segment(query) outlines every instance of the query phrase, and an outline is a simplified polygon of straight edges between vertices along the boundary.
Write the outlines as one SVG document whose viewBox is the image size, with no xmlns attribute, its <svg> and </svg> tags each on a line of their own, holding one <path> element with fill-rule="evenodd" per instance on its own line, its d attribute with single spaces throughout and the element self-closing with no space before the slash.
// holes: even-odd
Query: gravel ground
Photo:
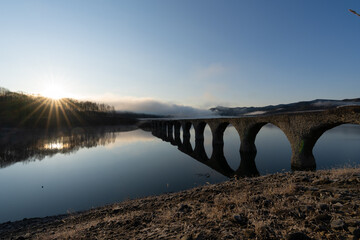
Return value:
<svg viewBox="0 0 360 240">
<path fill-rule="evenodd" d="M 282 173 L 251 178 L 232 179 L 223 183 L 200 187 L 181 192 L 127 201 L 74 214 L 24 220 L 0 224 L 0 239 L 185 239 L 285 239 L 289 240 L 314 239 L 347 239 L 351 240 L 360 238 L 360 168 L 343 169 L 309 172 Z"/>
</svg>

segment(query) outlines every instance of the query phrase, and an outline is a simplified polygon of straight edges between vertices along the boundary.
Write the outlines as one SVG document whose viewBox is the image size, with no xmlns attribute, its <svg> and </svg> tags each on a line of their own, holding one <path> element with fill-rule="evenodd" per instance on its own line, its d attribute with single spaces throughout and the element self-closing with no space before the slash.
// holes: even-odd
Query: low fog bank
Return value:
<svg viewBox="0 0 360 240">
<path fill-rule="evenodd" d="M 124 100 L 109 101 L 105 101 L 109 104 L 115 107 L 115 110 L 120 111 L 128 111 L 137 113 L 141 113 L 159 115 L 178 117 L 195 117 L 214 116 L 215 114 L 209 110 L 196 108 L 188 106 L 181 105 L 170 103 L 162 102 L 157 100 L 149 99 L 122 99 Z"/>
</svg>

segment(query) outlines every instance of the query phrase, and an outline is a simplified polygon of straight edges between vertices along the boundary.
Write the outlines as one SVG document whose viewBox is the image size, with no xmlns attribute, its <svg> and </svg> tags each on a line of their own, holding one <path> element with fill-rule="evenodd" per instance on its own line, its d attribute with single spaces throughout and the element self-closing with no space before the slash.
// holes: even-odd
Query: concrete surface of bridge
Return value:
<svg viewBox="0 0 360 240">
<path fill-rule="evenodd" d="M 322 111 L 302 112 L 288 113 L 284 114 L 221 118 L 191 119 L 160 119 L 151 121 L 152 134 L 174 145 L 178 145 L 179 150 L 206 164 L 227 176 L 235 174 L 245 175 L 246 170 L 250 174 L 254 175 L 258 174 L 254 161 L 257 150 L 255 144 L 255 139 L 258 133 L 263 126 L 270 123 L 278 127 L 283 131 L 290 143 L 292 151 L 291 162 L 291 166 L 293 170 L 312 170 L 316 169 L 316 162 L 312 152 L 315 144 L 322 134 L 326 131 L 337 126 L 344 124 L 360 124 L 360 106 L 345 106 Z M 229 124 L 233 125 L 239 134 L 241 143 L 240 148 L 241 161 L 239 169 L 232 172 L 226 162 L 223 151 L 223 135 L 226 128 Z M 213 148 L 213 152 L 211 157 L 207 158 L 204 147 L 204 128 L 209 125 L 213 138 L 212 144 Z M 193 150 L 190 143 L 190 129 L 192 125 L 195 130 L 195 147 Z M 180 128 L 182 128 L 183 136 L 183 141 L 180 137 Z"/>
</svg>

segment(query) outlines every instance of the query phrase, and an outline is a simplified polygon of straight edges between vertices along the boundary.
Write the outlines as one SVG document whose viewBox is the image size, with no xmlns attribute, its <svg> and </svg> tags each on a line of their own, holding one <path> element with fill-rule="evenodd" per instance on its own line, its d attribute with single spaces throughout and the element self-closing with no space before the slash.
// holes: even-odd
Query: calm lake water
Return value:
<svg viewBox="0 0 360 240">
<path fill-rule="evenodd" d="M 179 191 L 201 185 L 221 182 L 229 179 L 212 168 L 179 151 L 178 147 L 153 136 L 151 132 L 147 132 L 139 129 L 124 132 L 124 128 L 74 129 L 73 131 L 53 134 L 37 132 L 20 133 L 7 130 L 0 133 L 0 222 L 19 220 L 24 218 L 39 217 L 84 210 L 128 199 Z M 317 163 L 317 169 L 325 169 L 350 165 L 360 165 L 360 127 L 352 125 L 343 125 L 330 130 L 323 135 L 316 144 L 313 152 Z M 255 160 L 255 170 L 262 174 L 272 173 L 290 170 L 291 147 L 288 141 L 280 129 L 271 125 L 266 125 L 260 131 L 256 138 L 257 154 Z M 235 129 L 230 125 L 224 133 L 224 155 L 229 166 L 235 170 L 240 166 L 240 139 Z M 207 157 L 211 156 L 213 150 L 211 144 L 212 139 L 210 129 L 206 126 L 204 144 Z M 195 145 L 194 132 L 192 128 L 190 141 L 193 149 Z"/>
</svg>

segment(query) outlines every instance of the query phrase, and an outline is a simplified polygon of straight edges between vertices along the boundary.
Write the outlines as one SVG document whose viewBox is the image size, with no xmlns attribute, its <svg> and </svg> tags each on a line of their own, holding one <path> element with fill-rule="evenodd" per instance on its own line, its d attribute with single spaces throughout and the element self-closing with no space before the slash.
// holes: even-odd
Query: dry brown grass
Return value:
<svg viewBox="0 0 360 240">
<path fill-rule="evenodd" d="M 214 185 L 205 186 L 183 192 L 129 201 L 81 213 L 74 213 L 56 224 L 51 222 L 46 225 L 35 225 L 25 232 L 21 230 L 7 234 L 12 237 L 24 236 L 34 239 L 95 239 L 178 239 L 182 238 L 225 239 L 285 239 L 289 233 L 302 232 L 315 239 L 346 239 L 360 224 L 358 217 L 360 213 L 360 200 L 360 168 L 346 168 L 327 171 L 309 172 L 283 173 L 253 178 L 246 178 Z M 330 220 L 341 219 L 346 223 L 346 228 L 340 229 L 331 228 L 330 222 L 322 222 L 316 218 L 322 214 L 329 214 Z M 320 204 L 326 204 L 326 210 L 320 210 Z M 336 202 L 341 202 L 341 207 L 336 207 Z"/>
</svg>

